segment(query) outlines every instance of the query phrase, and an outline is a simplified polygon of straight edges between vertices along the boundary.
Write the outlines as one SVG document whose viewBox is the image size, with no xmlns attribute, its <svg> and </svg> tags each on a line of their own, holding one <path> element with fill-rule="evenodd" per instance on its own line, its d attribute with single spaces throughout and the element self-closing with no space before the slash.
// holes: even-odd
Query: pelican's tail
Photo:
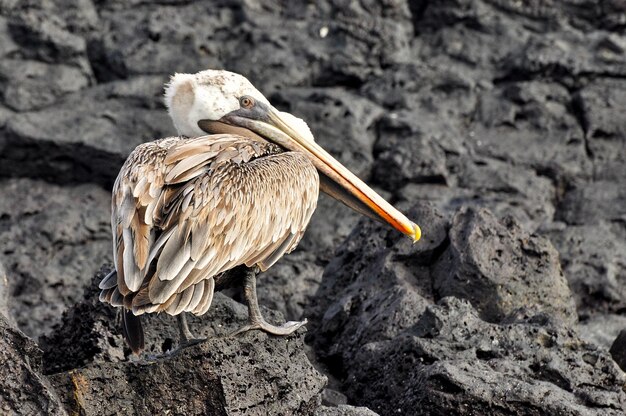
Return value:
<svg viewBox="0 0 626 416">
<path fill-rule="evenodd" d="M 138 354 L 145 348 L 144 339 L 144 333 L 141 321 L 141 317 L 134 315 L 132 311 L 125 308 L 123 308 L 122 330 L 125 340 L 134 354 Z"/>
<path fill-rule="evenodd" d="M 99 285 L 101 292 L 99 297 L 100 301 L 110 304 L 115 307 L 122 307 L 123 311 L 122 326 L 122 332 L 123 336 L 133 353 L 137 354 L 144 349 L 144 335 L 140 317 L 136 315 L 130 310 L 135 293 L 131 293 L 126 296 L 122 295 L 119 290 L 117 278 L 117 273 L 115 269 L 103 278 Z"/>
</svg>

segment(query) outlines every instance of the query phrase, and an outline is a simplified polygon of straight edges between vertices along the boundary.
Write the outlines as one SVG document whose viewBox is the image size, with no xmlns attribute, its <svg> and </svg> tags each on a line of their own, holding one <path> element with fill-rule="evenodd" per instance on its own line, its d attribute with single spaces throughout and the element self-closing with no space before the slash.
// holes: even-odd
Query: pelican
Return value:
<svg viewBox="0 0 626 416">
<path fill-rule="evenodd" d="M 111 220 L 115 269 L 100 282 L 100 300 L 122 309 L 122 332 L 132 351 L 137 354 L 145 347 L 140 314 L 162 312 L 179 317 L 181 343 L 195 341 L 186 322 L 184 311 L 203 316 L 209 308 L 215 291 L 235 285 L 242 285 L 250 321 L 236 333 L 254 329 L 277 335 L 291 334 L 308 321 L 290 321 L 278 326 L 268 323 L 260 312 L 256 290 L 256 277 L 297 246 L 315 210 L 320 189 L 360 213 L 389 225 L 416 241 L 421 237 L 420 228 L 387 202 L 318 145 L 306 123 L 293 115 L 279 111 L 243 76 L 222 70 L 207 70 L 194 74 L 174 74 L 165 88 L 165 102 L 168 112 L 179 135 L 141 144 L 131 153 L 121 169 L 113 187 Z"/>
</svg>

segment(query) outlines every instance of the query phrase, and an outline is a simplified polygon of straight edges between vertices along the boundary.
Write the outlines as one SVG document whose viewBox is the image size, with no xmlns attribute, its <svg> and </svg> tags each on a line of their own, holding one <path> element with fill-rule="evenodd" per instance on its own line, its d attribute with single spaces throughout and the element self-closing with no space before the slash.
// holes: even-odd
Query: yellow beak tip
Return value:
<svg viewBox="0 0 626 416">
<path fill-rule="evenodd" d="M 416 224 L 414 224 L 414 232 L 412 237 L 413 239 L 413 243 L 415 243 L 420 240 L 422 234 L 421 232 L 421 228 Z"/>
</svg>

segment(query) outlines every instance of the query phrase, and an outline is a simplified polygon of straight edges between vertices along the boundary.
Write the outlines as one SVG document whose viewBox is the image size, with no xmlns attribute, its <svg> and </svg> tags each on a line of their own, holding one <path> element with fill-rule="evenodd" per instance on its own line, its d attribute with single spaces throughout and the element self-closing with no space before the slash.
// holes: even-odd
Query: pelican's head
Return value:
<svg viewBox="0 0 626 416">
<path fill-rule="evenodd" d="M 219 70 L 207 70 L 194 74 L 175 74 L 165 89 L 165 102 L 169 113 L 179 134 L 191 137 L 195 137 L 207 134 L 228 133 L 237 134 L 259 140 L 272 142 L 288 150 L 302 152 L 308 156 L 317 169 L 320 175 L 321 190 L 356 210 L 372 218 L 389 224 L 415 241 L 419 240 L 421 233 L 420 227 L 409 220 L 336 160 L 316 143 L 310 130 L 304 121 L 288 113 L 278 111 L 245 77 L 231 72 Z"/>
</svg>

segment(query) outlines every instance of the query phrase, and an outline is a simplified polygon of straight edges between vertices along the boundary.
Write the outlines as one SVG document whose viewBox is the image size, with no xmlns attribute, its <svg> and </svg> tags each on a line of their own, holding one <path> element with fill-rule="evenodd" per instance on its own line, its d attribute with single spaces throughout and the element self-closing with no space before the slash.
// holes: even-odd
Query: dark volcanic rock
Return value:
<svg viewBox="0 0 626 416">
<path fill-rule="evenodd" d="M 626 329 L 623 329 L 619 334 L 613 343 L 611 347 L 610 352 L 615 362 L 624 370 L 626 370 Z"/>
<path fill-rule="evenodd" d="M 433 266 L 433 288 L 439 298 L 453 296 L 469 300 L 480 313 L 481 318 L 489 322 L 497 322 L 519 308 L 525 307 L 544 312 L 553 317 L 561 319 L 568 323 L 576 323 L 577 316 L 569 288 L 561 270 L 557 251 L 546 239 L 528 235 L 512 217 L 500 222 L 487 210 L 461 209 L 453 218 L 449 235 L 450 245 Z"/>
<path fill-rule="evenodd" d="M 598 313 L 581 321 L 578 326 L 578 330 L 582 339 L 591 344 L 594 344 L 606 350 L 610 349 L 614 341 L 622 330 L 626 328 L 626 317 L 617 313 L 613 314 Z"/>
<path fill-rule="evenodd" d="M 625 138 L 626 122 L 621 112 L 626 104 L 626 84 L 621 80 L 604 79 L 593 82 L 581 89 L 575 97 L 574 103 L 579 112 L 586 134 L 587 151 L 593 158 L 594 177 L 598 180 L 611 180 L 623 183 L 626 176 L 625 164 L 626 160 L 626 142 Z M 626 50 L 626 43 L 622 47 Z"/>
<path fill-rule="evenodd" d="M 136 415 L 151 414 L 165 414 L 173 411 L 191 415 L 202 415 L 209 414 L 218 416 L 227 415 L 223 389 L 220 383 L 220 378 L 214 371 L 210 362 L 206 359 L 204 351 L 200 351 L 200 347 L 196 347 L 193 351 L 187 351 L 179 357 L 163 361 L 144 363 L 103 363 L 52 376 L 51 381 L 59 392 L 66 410 L 73 414 L 86 414 L 93 415 L 116 414 Z M 195 364 L 191 367 L 187 366 L 191 362 Z M 189 394 L 194 384 L 193 393 Z"/>
<path fill-rule="evenodd" d="M 626 405 L 626 394 L 622 388 L 626 378 L 607 352 L 581 340 L 571 327 L 576 321 L 574 304 L 559 265 L 557 253 L 547 240 L 526 234 L 512 219 L 498 221 L 486 210 L 460 209 L 450 225 L 430 207 L 422 205 L 410 210 L 412 218 L 423 224 L 425 241 L 415 244 L 379 226 L 364 222 L 345 242 L 327 268 L 317 298 L 317 309 L 310 311 L 320 324 L 309 336 L 333 375 L 340 379 L 350 401 L 366 405 L 381 414 L 414 413 L 416 408 L 425 414 L 468 414 L 472 412 L 495 414 L 621 414 Z"/>
<path fill-rule="evenodd" d="M 0 313 L 4 316 L 6 320 L 10 322 L 9 306 L 10 296 L 10 285 L 7 273 L 2 263 L 0 263 Z"/>
<path fill-rule="evenodd" d="M 532 167 L 540 172 L 545 172 L 553 177 L 571 177 L 575 175 L 589 175 L 592 167 L 587 158 L 583 131 L 571 107 L 571 98 L 567 89 L 560 84 L 532 81 L 505 83 L 485 92 L 481 97 L 476 109 L 475 122 L 472 126 L 477 153 L 486 156 Z"/>
<path fill-rule="evenodd" d="M 567 191 L 562 200 L 557 213 L 556 218 L 565 222 L 571 225 L 592 224 L 596 224 L 603 220 L 615 222 L 619 221 L 626 222 L 626 189 L 626 179 L 622 182 L 602 181 L 580 184 Z"/>
<path fill-rule="evenodd" d="M 67 411 L 98 415 L 116 413 L 144 415 L 175 411 L 187 414 L 310 415 L 319 405 L 321 391 L 327 379 L 315 370 L 305 355 L 302 332 L 286 337 L 270 336 L 259 331 L 253 331 L 234 337 L 228 335 L 247 321 L 247 309 L 217 292 L 209 314 L 191 321 L 191 328 L 197 336 L 210 337 L 206 342 L 171 353 L 178 342 L 176 320 L 166 315 L 151 315 L 142 318 L 146 334 L 147 352 L 144 359 L 123 361 L 128 352 L 121 338 L 113 309 L 98 302 L 95 285 L 106 269 L 94 279 L 94 285 L 86 290 L 84 301 L 74 306 L 64 315 L 63 322 L 52 334 L 43 340 L 45 368 Z M 272 320 L 281 321 L 283 316 L 266 310 L 265 315 Z"/>
<path fill-rule="evenodd" d="M 120 413 L 129 414 L 159 414 L 173 411 L 191 415 L 213 414 L 218 415 L 237 414 L 256 415 L 308 415 L 319 405 L 319 394 L 326 380 L 314 369 L 304 355 L 302 336 L 281 337 L 270 337 L 257 331 L 235 338 L 218 337 L 186 349 L 174 356 L 143 362 L 94 363 L 82 368 L 51 376 L 51 381 L 59 392 L 68 411 L 79 411 L 88 414 Z"/>
<path fill-rule="evenodd" d="M 87 280 L 111 254 L 109 209 L 110 195 L 95 185 L 82 185 L 74 187 L 62 187 L 28 179 L 13 179 L 0 183 L 0 246 L 0 259 L 4 264 L 10 277 L 11 302 L 10 313 L 22 330 L 30 336 L 36 337 L 48 331 L 55 320 L 59 318 L 64 309 L 80 299 L 83 287 Z"/>
<path fill-rule="evenodd" d="M 340 405 L 336 407 L 330 407 L 324 406 L 320 407 L 315 411 L 314 416 L 376 416 L 378 414 L 364 407 L 356 407 L 345 405 Z"/>
<path fill-rule="evenodd" d="M 0 380 L 0 412 L 7 415 L 20 414 L 31 414 L 62 415 L 66 414 L 59 399 L 46 378 L 41 375 L 41 363 L 42 353 L 34 341 L 28 338 L 20 331 L 9 324 L 4 315 L 0 314 L 0 368 L 2 368 L 2 376 Z"/>
<path fill-rule="evenodd" d="M 311 301 L 317 290 L 323 274 L 323 267 L 316 263 L 316 257 L 311 253 L 303 250 L 299 250 L 282 259 L 258 279 L 257 290 L 260 303 L 268 308 L 279 311 L 291 320 L 304 318 L 304 309 Z"/>
<path fill-rule="evenodd" d="M 563 268 L 576 299 L 580 315 L 587 315 L 596 311 L 622 311 L 626 306 L 626 230 L 623 225 L 618 222 L 608 222 L 602 221 L 594 225 L 560 226 L 546 231 L 561 254 Z M 593 202 L 579 201 L 583 204 Z"/>
<path fill-rule="evenodd" d="M 55 325 L 50 334 L 40 337 L 40 344 L 43 351 L 43 369 L 46 374 L 52 374 L 81 367 L 95 361 L 102 362 L 116 362 L 124 359 L 124 342 L 120 329 L 121 324 L 118 318 L 116 310 L 98 301 L 99 290 L 97 286 L 104 276 L 110 271 L 110 267 L 103 267 L 86 286 L 83 295 L 83 299 L 76 303 L 65 311 L 59 323 Z"/>
<path fill-rule="evenodd" d="M 164 115 L 161 101 L 162 87 L 166 77 L 138 77 L 130 81 L 120 81 L 93 88 L 87 92 L 75 93 L 53 106 L 39 110 L 20 113 L 8 119 L 5 132 L 0 138 L 0 175 L 13 176 L 41 177 L 59 182 L 91 182 L 111 186 L 127 155 L 140 143 L 174 134 L 171 123 Z"/>
<path fill-rule="evenodd" d="M 442 299 L 437 305 L 430 306 L 413 327 L 391 340 L 373 342 L 363 345 L 355 358 L 358 365 L 351 366 L 346 387 L 352 397 L 362 396 L 368 406 L 382 414 L 413 413 L 418 408 L 420 414 L 458 414 L 529 415 L 557 414 L 570 415 L 621 415 L 626 407 L 626 395 L 622 388 L 626 380 L 624 373 L 618 368 L 607 352 L 597 350 L 595 346 L 581 342 L 572 331 L 552 322 L 545 314 L 532 315 L 520 310 L 496 324 L 485 323 L 468 302 L 450 297 Z M 368 380 L 367 385 L 355 381 Z"/>
</svg>

